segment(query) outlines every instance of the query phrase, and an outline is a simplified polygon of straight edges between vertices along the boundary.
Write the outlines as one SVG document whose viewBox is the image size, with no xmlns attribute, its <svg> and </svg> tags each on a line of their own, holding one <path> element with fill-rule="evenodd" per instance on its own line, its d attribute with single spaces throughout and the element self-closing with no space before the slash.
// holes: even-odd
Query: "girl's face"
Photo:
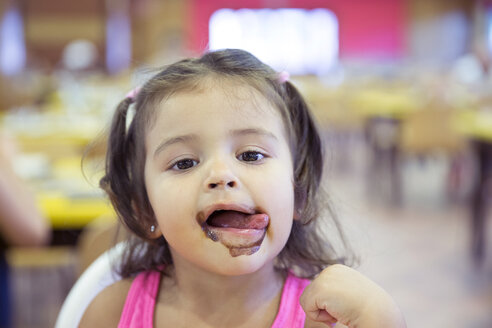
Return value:
<svg viewBox="0 0 492 328">
<path fill-rule="evenodd" d="M 286 244 L 292 226 L 294 206 L 293 172 L 292 159 L 283 122 L 279 111 L 258 92 L 252 88 L 242 85 L 224 86 L 219 87 L 206 86 L 199 91 L 179 93 L 162 102 L 157 110 L 156 118 L 146 136 L 146 150 L 145 181 L 148 194 L 160 230 L 169 244 L 175 262 L 184 261 L 207 271 L 225 275 L 239 275 L 253 272 L 267 265 L 273 265 L 273 260 Z"/>
</svg>

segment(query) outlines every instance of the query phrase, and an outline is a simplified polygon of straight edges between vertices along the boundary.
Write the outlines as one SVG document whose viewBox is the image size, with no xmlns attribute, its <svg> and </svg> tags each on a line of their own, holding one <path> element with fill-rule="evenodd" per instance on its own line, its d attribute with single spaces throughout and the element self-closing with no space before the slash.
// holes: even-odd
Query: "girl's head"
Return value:
<svg viewBox="0 0 492 328">
<path fill-rule="evenodd" d="M 335 261 L 333 248 L 323 240 L 317 222 L 324 202 L 320 187 L 323 165 L 323 152 L 320 138 L 305 102 L 294 86 L 275 71 L 244 50 L 225 50 L 208 53 L 197 59 L 186 59 L 165 68 L 143 85 L 136 98 L 127 98 L 121 102 L 114 117 L 109 140 L 105 175 L 100 184 L 107 192 L 121 220 L 137 237 L 133 240 L 122 266 L 122 275 L 127 276 L 142 270 L 170 267 L 176 261 L 187 261 L 207 270 L 225 274 L 240 274 L 255 271 L 274 260 L 279 268 L 297 268 L 304 276 L 313 276 L 325 266 Z M 135 115 L 127 129 L 128 108 L 134 102 Z"/>
</svg>

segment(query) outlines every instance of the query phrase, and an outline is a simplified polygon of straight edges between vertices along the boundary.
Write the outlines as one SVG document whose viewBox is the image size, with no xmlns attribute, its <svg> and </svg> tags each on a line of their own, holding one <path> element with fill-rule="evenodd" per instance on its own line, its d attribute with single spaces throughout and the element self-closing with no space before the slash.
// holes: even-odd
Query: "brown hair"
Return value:
<svg viewBox="0 0 492 328">
<path fill-rule="evenodd" d="M 293 269 L 301 276 L 312 278 L 328 265 L 343 262 L 336 254 L 334 247 L 327 240 L 320 228 L 320 218 L 330 216 L 345 247 L 345 240 L 335 217 L 327 204 L 327 198 L 320 185 L 322 178 L 324 157 L 321 139 L 307 105 L 305 101 L 293 84 L 287 81 L 280 81 L 278 73 L 246 51 L 231 49 L 209 52 L 198 58 L 182 60 L 163 69 L 143 85 L 136 98 L 126 98 L 118 106 L 111 125 L 106 160 L 106 173 L 100 182 L 101 187 L 107 192 L 120 220 L 135 236 L 131 238 L 119 270 L 124 278 L 145 270 L 154 269 L 171 268 L 173 261 L 166 241 L 163 236 L 157 240 L 149 238 L 150 227 L 155 223 L 155 217 L 147 195 L 144 179 L 145 151 L 145 133 L 152 123 L 158 103 L 178 92 L 192 91 L 201 86 L 204 80 L 211 77 L 217 80 L 232 80 L 252 86 L 259 91 L 280 111 L 289 134 L 291 150 L 293 155 L 295 206 L 299 219 L 295 220 L 286 246 L 277 257 L 276 266 L 282 269 Z M 129 106 L 135 101 L 135 114 L 127 130 L 126 124 Z"/>
</svg>

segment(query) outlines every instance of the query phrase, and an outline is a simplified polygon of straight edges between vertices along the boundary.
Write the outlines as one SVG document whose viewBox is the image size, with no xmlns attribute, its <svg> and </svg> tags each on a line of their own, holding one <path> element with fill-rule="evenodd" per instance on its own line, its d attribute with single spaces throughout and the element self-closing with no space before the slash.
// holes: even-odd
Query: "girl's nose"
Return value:
<svg viewBox="0 0 492 328">
<path fill-rule="evenodd" d="M 209 175 L 205 181 L 205 190 L 212 190 L 216 189 L 219 190 L 224 189 L 239 188 L 239 181 L 237 177 L 233 173 L 229 167 L 223 162 L 219 163 L 216 162 L 210 170 Z"/>
<path fill-rule="evenodd" d="M 237 186 L 237 185 L 236 181 L 230 180 L 232 181 L 227 181 L 221 180 L 216 183 L 213 182 L 208 184 L 208 188 L 211 189 L 222 188 L 220 187 L 227 188 L 233 188 Z"/>
</svg>

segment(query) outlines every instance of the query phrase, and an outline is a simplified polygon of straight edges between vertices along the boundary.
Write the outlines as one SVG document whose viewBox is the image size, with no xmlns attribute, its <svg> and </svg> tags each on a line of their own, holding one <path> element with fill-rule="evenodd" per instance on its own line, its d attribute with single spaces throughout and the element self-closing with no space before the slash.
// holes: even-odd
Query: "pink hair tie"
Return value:
<svg viewBox="0 0 492 328">
<path fill-rule="evenodd" d="M 141 87 L 137 87 L 133 89 L 126 94 L 125 98 L 128 98 L 132 100 L 133 101 L 135 101 L 137 96 L 141 89 Z"/>
<path fill-rule="evenodd" d="M 278 80 L 280 84 L 284 83 L 288 81 L 290 77 L 290 75 L 287 71 L 283 71 L 278 74 Z"/>
</svg>

